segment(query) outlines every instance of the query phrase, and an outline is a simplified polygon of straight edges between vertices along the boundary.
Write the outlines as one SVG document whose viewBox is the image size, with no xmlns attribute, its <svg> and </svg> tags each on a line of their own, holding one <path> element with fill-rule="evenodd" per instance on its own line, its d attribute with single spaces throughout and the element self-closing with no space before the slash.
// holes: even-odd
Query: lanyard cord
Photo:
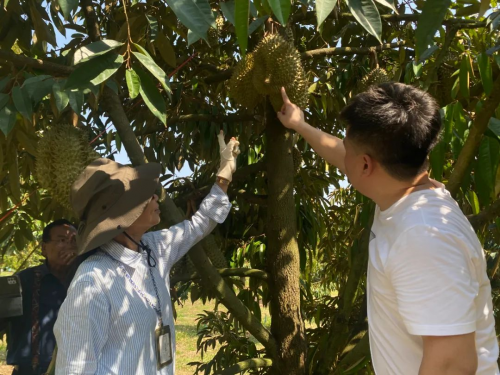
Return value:
<svg viewBox="0 0 500 375">
<path fill-rule="evenodd" d="M 141 241 L 139 243 L 136 241 L 130 236 L 125 232 L 123 232 L 124 235 L 135 244 L 137 245 L 139 249 L 144 250 L 147 254 L 147 260 L 149 267 L 155 267 L 157 263 L 155 259 L 153 257 L 151 253 L 152 253 L 152 249 Z"/>
</svg>

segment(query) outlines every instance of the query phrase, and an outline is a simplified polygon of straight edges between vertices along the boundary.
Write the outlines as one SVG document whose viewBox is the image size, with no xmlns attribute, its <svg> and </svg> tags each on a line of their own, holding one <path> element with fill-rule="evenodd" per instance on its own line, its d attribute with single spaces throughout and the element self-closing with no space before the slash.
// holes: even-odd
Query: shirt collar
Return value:
<svg viewBox="0 0 500 375">
<path fill-rule="evenodd" d="M 112 257 L 127 266 L 134 268 L 140 263 L 143 257 L 141 253 L 132 250 L 124 246 L 113 240 L 106 244 L 101 246 L 101 249 L 107 253 Z"/>
</svg>

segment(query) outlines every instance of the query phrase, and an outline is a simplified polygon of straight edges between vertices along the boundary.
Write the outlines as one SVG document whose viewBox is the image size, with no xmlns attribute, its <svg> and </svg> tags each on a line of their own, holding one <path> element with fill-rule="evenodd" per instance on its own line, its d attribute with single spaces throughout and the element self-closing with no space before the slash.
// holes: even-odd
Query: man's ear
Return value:
<svg viewBox="0 0 500 375">
<path fill-rule="evenodd" d="M 363 169 L 363 175 L 366 177 L 370 176 L 373 173 L 375 165 L 373 164 L 375 163 L 373 159 L 368 154 L 364 154 L 362 159 L 364 164 Z"/>
<path fill-rule="evenodd" d="M 47 247 L 46 243 L 42 242 L 41 245 L 41 250 L 42 256 L 46 257 L 46 245 Z"/>
</svg>

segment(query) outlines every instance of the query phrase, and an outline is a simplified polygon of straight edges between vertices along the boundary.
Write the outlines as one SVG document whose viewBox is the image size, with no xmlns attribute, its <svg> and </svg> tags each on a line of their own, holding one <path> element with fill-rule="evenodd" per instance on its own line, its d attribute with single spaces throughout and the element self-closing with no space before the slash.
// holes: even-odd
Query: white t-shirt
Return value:
<svg viewBox="0 0 500 375">
<path fill-rule="evenodd" d="M 474 231 L 456 203 L 441 184 L 435 189 L 415 192 L 401 199 L 385 211 L 376 210 L 369 248 L 368 283 L 368 306 L 369 334 L 373 365 L 378 375 L 418 375 L 423 353 L 422 336 L 439 336 L 456 335 L 476 332 L 476 346 L 478 357 L 478 375 L 500 375 L 497 363 L 499 351 L 495 332 L 490 283 L 486 271 L 486 263 L 483 250 Z"/>
</svg>

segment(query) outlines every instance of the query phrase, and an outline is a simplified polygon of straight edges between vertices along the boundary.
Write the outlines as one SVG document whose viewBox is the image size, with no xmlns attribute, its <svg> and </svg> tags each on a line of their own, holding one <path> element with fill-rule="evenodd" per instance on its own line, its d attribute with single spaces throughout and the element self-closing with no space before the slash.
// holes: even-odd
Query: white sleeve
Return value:
<svg viewBox="0 0 500 375">
<path fill-rule="evenodd" d="M 472 263 L 468 246 L 457 234 L 439 232 L 435 229 L 425 226 L 416 226 L 402 233 L 390 251 L 386 266 L 386 270 L 396 294 L 399 311 L 410 334 L 424 336 L 442 336 L 466 334 L 476 331 L 476 316 L 475 301 L 479 287 Z"/>
<path fill-rule="evenodd" d="M 56 363 L 56 375 L 72 375 L 95 374 L 97 370 L 97 365 L 102 349 L 108 339 L 109 316 L 109 303 L 105 295 L 90 277 L 85 277 L 84 280 L 77 280 L 70 287 L 66 298 L 60 309 L 54 330 L 58 348 Z"/>
<path fill-rule="evenodd" d="M 172 266 L 183 256 L 197 243 L 209 234 L 210 234 L 217 224 L 224 222 L 230 211 L 231 207 L 228 197 L 218 185 L 214 185 L 199 207 L 198 211 L 194 214 L 190 220 L 186 220 L 167 229 L 151 233 L 150 240 L 156 242 L 155 248 L 159 249 L 160 255 L 163 259 L 166 265 L 166 271 L 169 272 Z"/>
</svg>

